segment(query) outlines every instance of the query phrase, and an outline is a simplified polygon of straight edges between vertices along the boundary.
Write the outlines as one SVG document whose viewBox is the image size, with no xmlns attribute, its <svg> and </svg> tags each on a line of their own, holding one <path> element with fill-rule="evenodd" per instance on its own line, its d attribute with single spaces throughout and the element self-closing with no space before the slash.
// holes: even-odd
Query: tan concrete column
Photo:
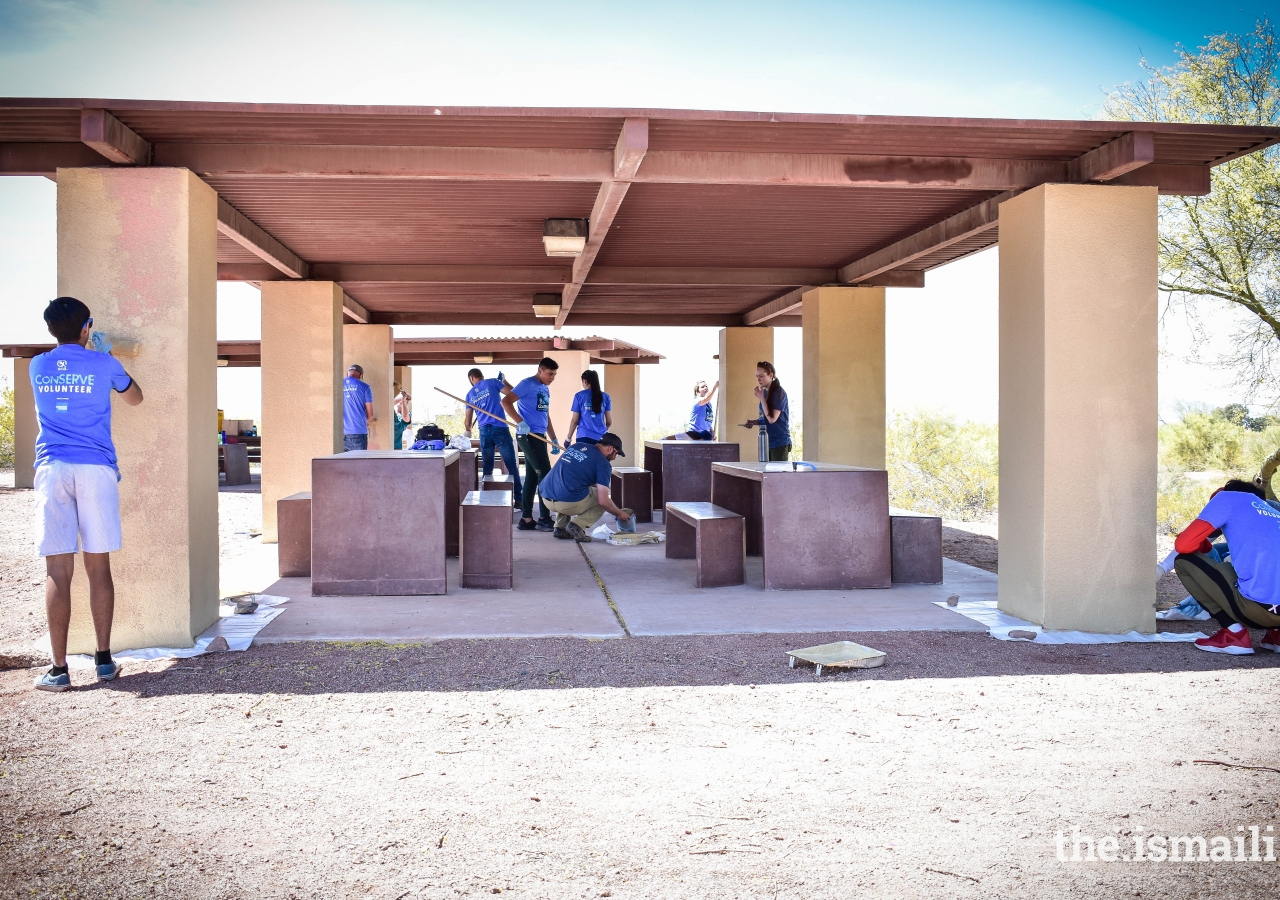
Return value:
<svg viewBox="0 0 1280 900">
<path fill-rule="evenodd" d="M 14 358 L 14 392 L 15 488 L 34 488 L 34 474 L 35 444 L 39 429 L 29 371 L 30 359 Z"/>
<path fill-rule="evenodd" d="M 392 388 L 394 362 L 394 342 L 391 325 L 343 325 L 343 369 L 356 363 L 364 368 L 364 379 L 373 390 L 373 408 L 376 421 L 370 424 L 368 446 L 369 450 L 391 450 L 393 441 Z"/>
<path fill-rule="evenodd" d="M 194 638 L 217 619 L 219 590 L 218 488 L 216 428 L 216 287 L 217 197 L 210 187 L 184 168 L 60 168 L 57 179 L 58 293 L 81 298 L 93 312 L 95 330 L 140 343 L 139 355 L 122 361 L 144 390 L 145 402 L 137 407 L 113 403 L 113 433 L 119 461 L 123 549 L 111 556 L 116 595 L 112 649 L 191 646 Z M 92 652 L 94 644 L 84 569 L 78 562 L 74 586 L 69 652 Z"/>
<path fill-rule="evenodd" d="M 562 442 L 567 433 L 571 414 L 572 399 L 577 392 L 582 390 L 581 373 L 590 367 L 590 354 L 586 351 L 576 350 L 548 351 L 547 356 L 555 360 L 558 364 L 557 376 L 550 386 L 551 419 L 557 436 Z M 508 376 L 508 381 L 517 382 Z M 558 457 L 552 457 L 553 464 Z"/>
<path fill-rule="evenodd" d="M 881 469 L 885 467 L 885 289 L 881 287 L 821 287 L 803 294 L 803 433 L 804 459 Z M 779 371 L 778 376 L 787 384 L 785 374 Z"/>
<path fill-rule="evenodd" d="M 262 407 L 262 475 L 261 479 L 263 542 L 277 542 L 277 500 L 311 488 L 311 459 L 342 451 L 342 401 L 343 353 L 342 288 L 330 281 L 271 281 L 262 283 L 261 393 Z"/>
<path fill-rule="evenodd" d="M 1003 203 L 1000 208 L 1000 481 L 999 609 L 1052 629 L 1115 633 L 1154 630 L 1152 562 L 1156 555 L 1157 392 L 1157 188 L 1047 184 Z"/>
<path fill-rule="evenodd" d="M 755 461 L 758 457 L 757 429 L 738 428 L 738 424 L 759 416 L 759 403 L 753 393 L 757 383 L 755 376 L 756 362 L 764 360 L 773 362 L 774 336 L 772 327 L 732 327 L 723 329 L 719 332 L 719 396 L 715 401 L 716 440 L 740 443 L 740 460 Z"/>
<path fill-rule="evenodd" d="M 404 391 L 412 396 L 413 392 L 412 387 L 412 367 L 408 366 L 394 366 L 393 373 L 393 381 L 399 383 Z"/>
<path fill-rule="evenodd" d="M 640 366 L 632 364 L 609 364 L 604 366 L 603 390 L 610 395 L 612 407 L 612 432 L 619 435 L 627 458 L 614 458 L 614 466 L 642 466 L 643 453 L 640 448 Z"/>
</svg>

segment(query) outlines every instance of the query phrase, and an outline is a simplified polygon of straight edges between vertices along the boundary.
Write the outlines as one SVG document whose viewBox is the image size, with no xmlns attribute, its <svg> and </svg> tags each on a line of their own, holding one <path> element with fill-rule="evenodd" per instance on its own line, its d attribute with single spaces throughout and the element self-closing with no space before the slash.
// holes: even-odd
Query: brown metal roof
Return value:
<svg viewBox="0 0 1280 900">
<path fill-rule="evenodd" d="M 991 221 L 964 220 L 964 237 L 922 253 L 919 237 L 932 226 L 972 213 L 983 201 L 1050 181 L 1157 185 L 1163 193 L 1202 193 L 1208 189 L 1208 167 L 1280 141 L 1280 128 L 1117 122 L 845 116 L 656 109 L 374 107 L 32 98 L 0 99 L 0 174 L 54 174 L 58 167 L 128 161 L 131 146 L 144 148 L 139 164 L 189 166 L 265 235 L 261 252 L 219 235 L 220 278 L 259 281 L 292 277 L 300 261 L 310 277 L 339 281 L 374 321 L 394 323 L 545 324 L 532 316 L 532 294 L 564 292 L 562 321 L 607 327 L 609 324 L 740 324 L 744 313 L 807 284 L 837 283 L 875 254 L 877 273 L 851 283 L 922 283 L 919 273 L 995 244 L 998 231 Z M 577 263 L 545 256 L 540 235 L 544 218 L 592 218 L 589 249 Z M 127 138 L 122 158 L 81 125 L 100 109 L 117 121 Z"/>
</svg>

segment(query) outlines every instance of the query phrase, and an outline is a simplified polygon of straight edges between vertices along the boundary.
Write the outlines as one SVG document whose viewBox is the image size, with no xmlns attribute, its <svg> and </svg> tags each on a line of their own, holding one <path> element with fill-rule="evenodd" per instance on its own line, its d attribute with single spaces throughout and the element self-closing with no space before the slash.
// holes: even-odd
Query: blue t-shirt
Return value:
<svg viewBox="0 0 1280 900">
<path fill-rule="evenodd" d="M 373 402 L 373 393 L 371 387 L 362 380 L 348 376 L 343 380 L 344 408 L 344 435 L 361 435 L 368 434 L 368 422 L 365 404 Z"/>
<path fill-rule="evenodd" d="M 601 413 L 592 412 L 591 390 L 585 389 L 575 394 L 570 411 L 579 413 L 580 418 L 576 436 L 581 440 L 596 440 L 609 431 L 605 421 L 604 413 L 611 410 L 611 399 L 608 393 L 602 392 Z"/>
<path fill-rule="evenodd" d="M 552 467 L 550 472 L 540 483 L 538 489 L 544 499 L 560 502 L 575 503 L 586 498 L 595 485 L 611 486 L 612 466 L 594 442 L 580 441 L 565 449 L 557 463 Z"/>
<path fill-rule="evenodd" d="M 530 376 L 519 382 L 513 390 L 518 399 L 516 406 L 521 419 L 527 422 L 532 433 L 545 434 L 547 427 L 550 402 L 550 390 L 548 385 L 544 384 L 535 376 Z"/>
<path fill-rule="evenodd" d="M 35 468 L 50 461 L 110 466 L 118 472 L 117 459 L 111 432 L 111 389 L 123 393 L 133 382 L 119 361 L 107 354 L 89 350 L 75 343 L 62 345 L 31 360 L 29 372 L 34 394 L 39 430 L 36 442 Z"/>
<path fill-rule="evenodd" d="M 712 404 L 709 402 L 705 404 L 694 403 L 689 430 L 697 432 L 711 432 L 714 428 L 714 415 Z"/>
<path fill-rule="evenodd" d="M 789 402 L 785 390 L 779 388 L 778 393 L 781 399 L 776 409 L 780 409 L 780 414 L 776 422 L 770 423 L 766 420 L 766 428 L 770 448 L 784 447 L 792 443 L 789 428 Z M 759 408 L 761 419 L 765 416 L 763 404 L 759 404 Z"/>
<path fill-rule="evenodd" d="M 1280 604 L 1280 512 L 1261 499 L 1249 493 L 1223 491 L 1214 496 L 1197 517 L 1223 532 L 1230 550 L 1230 561 L 1237 574 L 1240 592 L 1249 599 L 1267 606 Z"/>
<path fill-rule="evenodd" d="M 495 418 L 475 412 L 477 423 L 480 427 L 490 426 L 505 427 L 505 411 L 501 403 L 501 393 L 504 382 L 501 371 L 496 378 L 484 379 L 476 383 L 467 394 L 466 401 L 496 416 Z"/>
</svg>

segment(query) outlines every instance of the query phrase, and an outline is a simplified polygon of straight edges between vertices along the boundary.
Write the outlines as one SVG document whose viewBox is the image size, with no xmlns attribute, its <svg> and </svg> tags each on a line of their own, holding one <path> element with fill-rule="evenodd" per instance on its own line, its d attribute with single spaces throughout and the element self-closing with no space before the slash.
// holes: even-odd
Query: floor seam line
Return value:
<svg viewBox="0 0 1280 900">
<path fill-rule="evenodd" d="M 582 543 L 577 543 L 577 546 L 588 565 L 609 606 L 626 637 L 633 637 L 620 611 L 615 603 L 602 579 Z"/>
</svg>

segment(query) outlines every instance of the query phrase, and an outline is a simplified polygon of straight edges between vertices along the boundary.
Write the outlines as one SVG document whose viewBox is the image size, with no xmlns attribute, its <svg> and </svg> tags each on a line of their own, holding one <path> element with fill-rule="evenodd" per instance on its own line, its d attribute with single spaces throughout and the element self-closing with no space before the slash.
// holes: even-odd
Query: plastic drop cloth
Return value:
<svg viewBox="0 0 1280 900">
<path fill-rule="evenodd" d="M 1042 627 L 1025 621 L 997 609 L 997 601 L 969 601 L 961 600 L 956 607 L 950 607 L 944 602 L 934 602 L 937 606 L 955 611 L 987 626 L 992 637 L 1008 641 L 1025 641 L 1029 639 L 1009 636 L 1009 631 L 1022 631 L 1033 632 L 1037 635 L 1033 642 L 1040 644 L 1100 644 L 1134 642 L 1146 643 L 1161 642 L 1186 642 L 1205 637 L 1203 633 L 1171 633 L 1167 632 L 1145 633 L 1134 631 L 1123 634 L 1099 634 L 1076 631 L 1045 631 Z"/>
</svg>

